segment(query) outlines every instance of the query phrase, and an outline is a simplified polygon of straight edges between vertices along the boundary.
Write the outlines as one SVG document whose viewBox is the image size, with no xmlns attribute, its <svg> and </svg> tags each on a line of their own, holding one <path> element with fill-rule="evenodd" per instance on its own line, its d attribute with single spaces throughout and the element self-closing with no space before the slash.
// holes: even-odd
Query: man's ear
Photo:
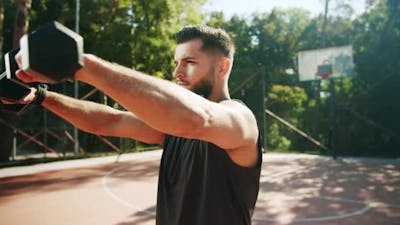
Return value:
<svg viewBox="0 0 400 225">
<path fill-rule="evenodd" d="M 219 76 L 223 77 L 229 75 L 230 70 L 231 68 L 232 60 L 226 57 L 221 57 L 219 64 L 219 70 L 218 72 Z"/>
</svg>

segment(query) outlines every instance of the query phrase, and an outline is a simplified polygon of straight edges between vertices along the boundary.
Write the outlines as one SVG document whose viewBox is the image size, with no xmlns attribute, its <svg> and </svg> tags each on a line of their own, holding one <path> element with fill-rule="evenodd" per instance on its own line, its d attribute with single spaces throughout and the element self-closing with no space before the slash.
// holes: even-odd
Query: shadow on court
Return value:
<svg viewBox="0 0 400 225">
<path fill-rule="evenodd" d="M 264 160 L 259 197 L 253 219 L 255 225 L 301 224 L 310 225 L 322 224 L 327 225 L 361 225 L 400 224 L 400 162 L 396 160 L 346 159 L 337 161 L 322 157 L 299 155 L 282 155 L 266 154 Z M 154 219 L 159 160 L 160 155 L 128 160 L 117 163 L 108 163 L 91 166 L 82 166 L 68 169 L 56 168 L 56 170 L 19 176 L 0 178 L 0 217 L 3 225 L 14 224 L 46 225 L 51 224 L 102 224 L 123 225 L 134 224 L 141 225 L 154 224 Z"/>
<path fill-rule="evenodd" d="M 3 199 L 3 197 L 17 195 L 22 193 L 37 194 L 45 192 L 55 192 L 63 189 L 84 187 L 84 186 L 93 182 L 96 182 L 117 165 L 120 166 L 125 164 L 123 163 L 116 163 L 107 165 L 92 167 L 85 167 L 61 171 L 57 170 L 36 174 L 4 178 L 0 180 L 0 194 L 2 203 L 8 199 Z M 121 182 L 128 182 L 134 178 L 136 180 L 148 180 L 152 177 L 158 176 L 158 171 L 154 169 L 158 166 L 158 162 L 154 161 L 155 162 L 141 163 L 137 163 L 129 166 L 126 173 L 118 173 L 113 176 L 113 179 L 117 179 Z"/>
<path fill-rule="evenodd" d="M 352 160 L 348 159 L 336 161 L 326 158 L 296 158 L 296 156 L 290 156 L 286 159 L 279 157 L 275 159 L 269 159 L 266 155 L 261 181 L 261 188 L 255 216 L 255 224 L 358 224 L 400 224 L 400 169 L 399 162 L 394 160 L 390 161 L 378 160 L 356 159 Z"/>
</svg>

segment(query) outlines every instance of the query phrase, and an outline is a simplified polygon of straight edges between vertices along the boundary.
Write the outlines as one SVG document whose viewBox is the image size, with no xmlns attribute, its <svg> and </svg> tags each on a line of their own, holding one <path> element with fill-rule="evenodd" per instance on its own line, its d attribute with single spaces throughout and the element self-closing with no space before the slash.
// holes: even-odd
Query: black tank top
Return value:
<svg viewBox="0 0 400 225">
<path fill-rule="evenodd" d="M 170 136 L 166 136 L 159 174 L 156 223 L 158 225 L 250 225 L 253 212 L 257 198 L 259 189 L 259 182 L 262 159 L 262 152 L 260 139 L 258 145 L 259 155 L 257 165 L 253 168 L 241 167 L 233 162 L 225 151 L 213 144 L 203 141 Z"/>
</svg>

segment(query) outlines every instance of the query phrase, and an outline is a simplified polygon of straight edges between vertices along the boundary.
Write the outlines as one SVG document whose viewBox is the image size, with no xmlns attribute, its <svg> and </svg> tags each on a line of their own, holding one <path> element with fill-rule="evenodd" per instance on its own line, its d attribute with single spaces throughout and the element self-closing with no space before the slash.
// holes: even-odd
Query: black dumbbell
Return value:
<svg viewBox="0 0 400 225">
<path fill-rule="evenodd" d="M 18 102 L 31 92 L 30 87 L 18 80 L 15 76 L 15 72 L 18 68 L 17 64 L 15 61 L 15 55 L 18 51 L 18 48 L 7 53 L 4 57 L 3 61 L 5 70 L 0 76 L 0 109 L 2 112 L 20 115 L 30 106 L 26 104 L 18 104 Z M 14 104 L 3 104 L 4 100 Z"/>
<path fill-rule="evenodd" d="M 83 66 L 83 38 L 78 34 L 59 23 L 55 21 L 40 27 L 35 31 L 22 37 L 20 41 L 22 69 L 32 74 L 46 78 L 50 83 L 54 83 L 66 80 L 72 80 L 75 72 Z"/>
<path fill-rule="evenodd" d="M 7 101 L 14 102 L 18 102 L 20 101 L 31 92 L 30 87 L 17 79 L 15 76 L 15 73 L 18 68 L 18 66 L 15 60 L 15 56 L 18 51 L 18 48 L 7 53 L 4 57 L 4 63 L 5 71 L 0 76 L 0 98 Z"/>
</svg>

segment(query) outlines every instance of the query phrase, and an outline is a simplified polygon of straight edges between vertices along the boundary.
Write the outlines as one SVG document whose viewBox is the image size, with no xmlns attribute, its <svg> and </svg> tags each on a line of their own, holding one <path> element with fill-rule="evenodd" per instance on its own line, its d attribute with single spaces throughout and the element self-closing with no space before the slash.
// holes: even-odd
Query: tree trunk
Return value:
<svg viewBox="0 0 400 225">
<path fill-rule="evenodd" d="M 13 131 L 6 126 L 2 124 L 0 124 L 0 134 L 1 132 L 0 139 L 0 162 L 6 162 L 10 159 L 9 158 L 12 148 L 12 135 Z M 0 52 L 3 53 L 3 35 L 2 37 L 3 32 L 4 12 L 4 1 L 0 0 Z M 0 111 L 0 117 L 3 118 L 7 118 L 8 115 L 5 114 Z M 3 55 L 5 54 L 1 54 L 0 57 L 0 62 L 3 62 Z M 1 71 L 3 71 L 3 63 L 1 66 Z"/>
<path fill-rule="evenodd" d="M 1 54 L 3 51 L 2 46 L 3 48 L 3 38 L 2 33 L 3 35 L 3 29 L 4 13 L 4 0 L 0 0 L 0 50 Z M 0 59 L 2 62 L 3 58 L 3 54 L 0 55 Z M 2 66 L 0 68 L 2 69 L 4 68 L 1 68 Z"/>
<path fill-rule="evenodd" d="M 14 48 L 18 48 L 19 46 L 19 40 L 23 35 L 27 33 L 29 24 L 29 12 L 31 8 L 31 0 L 18 0 L 17 7 L 16 16 L 14 26 L 13 49 Z"/>
<path fill-rule="evenodd" d="M 15 20 L 14 27 L 13 48 L 19 48 L 19 39 L 27 32 L 28 28 L 28 23 L 29 13 L 31 6 L 31 0 L 17 0 L 17 7 L 16 16 Z M 6 125 L 0 123 L 0 162 L 8 162 L 11 154 L 13 146 L 13 129 Z M 0 118 L 6 118 L 6 121 L 11 125 L 15 125 L 16 121 L 16 116 L 9 114 L 4 113 L 0 111 Z M 4 10 L 4 1 L 0 0 L 0 34 L 4 33 L 3 32 Z M 0 49 L 2 53 L 3 39 L 1 34 L 0 37 Z M 1 57 L 1 63 L 3 60 L 1 55 Z"/>
</svg>

